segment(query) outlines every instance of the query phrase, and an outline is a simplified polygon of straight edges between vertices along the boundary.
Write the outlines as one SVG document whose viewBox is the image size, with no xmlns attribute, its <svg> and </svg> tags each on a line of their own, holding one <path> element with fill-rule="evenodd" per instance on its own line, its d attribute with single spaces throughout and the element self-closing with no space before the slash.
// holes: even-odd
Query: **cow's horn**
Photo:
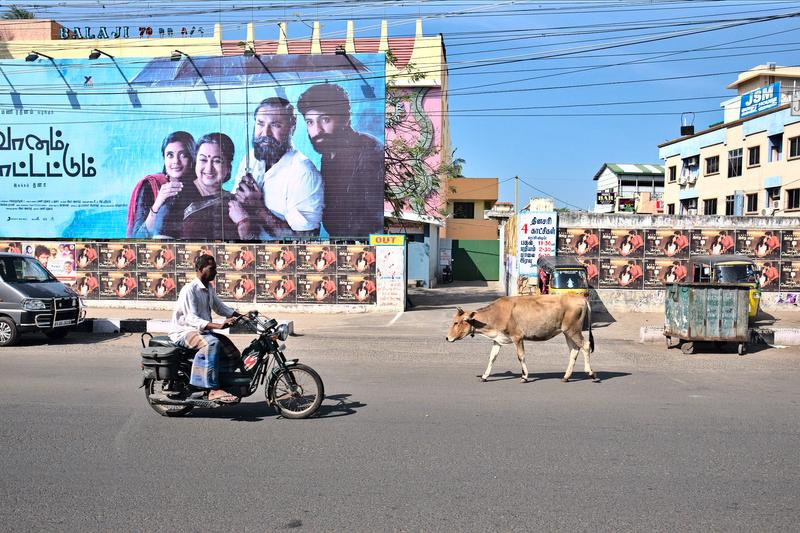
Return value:
<svg viewBox="0 0 800 533">
<path fill-rule="evenodd" d="M 460 314 L 464 312 L 462 308 L 458 307 L 457 308 L 458 313 L 460 313 Z"/>
</svg>

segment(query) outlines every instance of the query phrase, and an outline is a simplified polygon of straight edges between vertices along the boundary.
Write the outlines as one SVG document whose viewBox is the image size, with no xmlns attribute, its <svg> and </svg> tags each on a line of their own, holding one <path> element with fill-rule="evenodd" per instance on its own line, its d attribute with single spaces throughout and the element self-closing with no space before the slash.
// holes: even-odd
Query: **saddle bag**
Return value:
<svg viewBox="0 0 800 533">
<path fill-rule="evenodd" d="M 179 363 L 183 351 L 178 347 L 150 346 L 142 349 L 140 353 L 142 366 L 147 376 L 159 380 L 178 379 L 178 373 Z"/>
</svg>

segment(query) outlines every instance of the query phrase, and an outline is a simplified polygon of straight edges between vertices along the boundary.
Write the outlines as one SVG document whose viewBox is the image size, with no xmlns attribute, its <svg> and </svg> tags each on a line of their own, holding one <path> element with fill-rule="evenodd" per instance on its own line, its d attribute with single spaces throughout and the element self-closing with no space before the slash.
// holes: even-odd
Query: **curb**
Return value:
<svg viewBox="0 0 800 533">
<path fill-rule="evenodd" d="M 773 346 L 800 346 L 800 328 L 754 328 L 749 330 L 750 343 L 755 344 L 761 344 Z M 642 326 L 640 329 L 640 343 L 655 343 L 660 342 L 665 343 L 664 328 L 660 326 Z"/>
<path fill-rule="evenodd" d="M 85 320 L 74 329 L 78 331 L 92 333 L 155 333 L 166 334 L 170 329 L 171 321 L 167 320 L 131 319 L 106 319 L 90 318 Z M 218 331 L 227 334 L 248 334 L 252 333 L 251 329 L 241 326 Z M 278 320 L 279 324 L 288 324 L 289 335 L 294 335 L 294 322 L 290 320 Z"/>
</svg>

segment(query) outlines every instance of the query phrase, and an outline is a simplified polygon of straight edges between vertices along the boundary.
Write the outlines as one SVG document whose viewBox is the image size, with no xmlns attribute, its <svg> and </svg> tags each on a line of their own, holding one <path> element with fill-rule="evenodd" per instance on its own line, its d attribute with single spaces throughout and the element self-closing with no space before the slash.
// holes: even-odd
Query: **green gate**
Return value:
<svg viewBox="0 0 800 533">
<path fill-rule="evenodd" d="M 490 281 L 499 280 L 499 240 L 452 240 L 452 247 L 453 274 L 454 280 L 465 281 L 473 281 L 477 280 Z"/>
</svg>

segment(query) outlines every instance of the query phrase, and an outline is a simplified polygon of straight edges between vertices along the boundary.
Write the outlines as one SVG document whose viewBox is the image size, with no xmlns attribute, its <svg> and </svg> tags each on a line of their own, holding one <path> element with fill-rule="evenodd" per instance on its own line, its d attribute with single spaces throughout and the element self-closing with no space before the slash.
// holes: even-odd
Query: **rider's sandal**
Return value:
<svg viewBox="0 0 800 533">
<path fill-rule="evenodd" d="M 240 400 L 240 398 L 234 395 L 224 395 L 226 396 L 221 396 L 208 400 L 222 403 L 238 403 Z"/>
</svg>

